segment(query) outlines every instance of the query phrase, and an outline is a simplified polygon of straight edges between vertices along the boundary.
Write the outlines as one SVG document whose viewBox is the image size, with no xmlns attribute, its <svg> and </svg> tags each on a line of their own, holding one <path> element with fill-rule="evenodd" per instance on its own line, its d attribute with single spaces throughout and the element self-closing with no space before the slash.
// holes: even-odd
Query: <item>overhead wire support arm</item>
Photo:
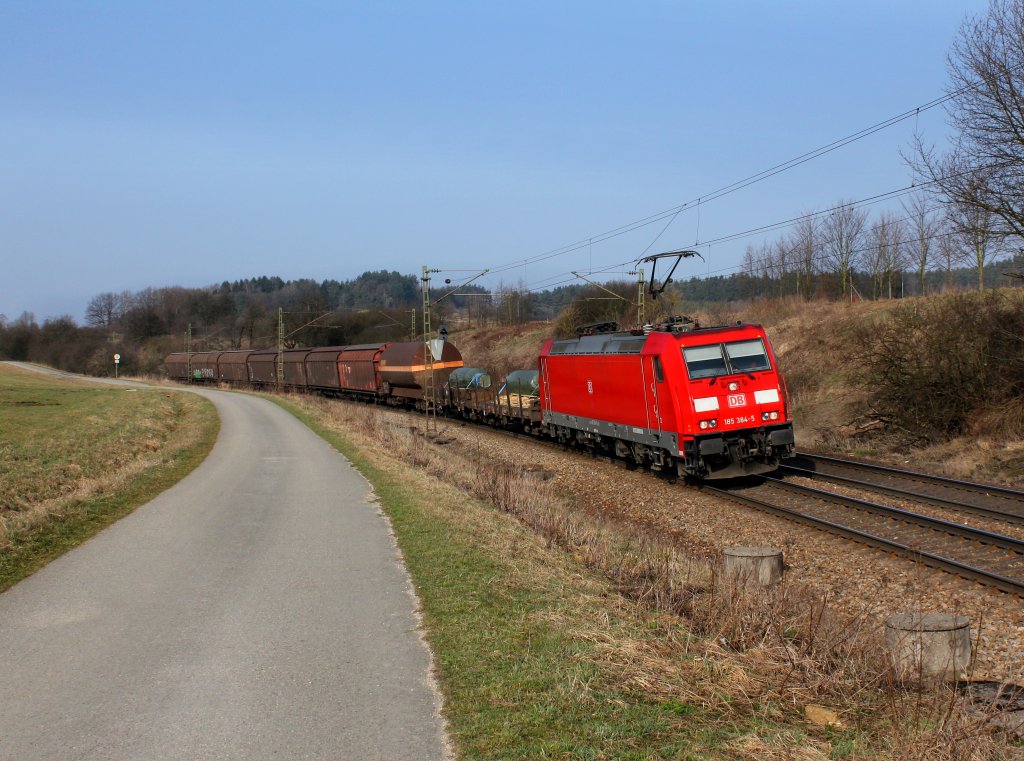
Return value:
<svg viewBox="0 0 1024 761">
<path fill-rule="evenodd" d="M 608 293 L 616 299 L 621 300 L 633 306 L 635 306 L 628 299 L 618 294 L 595 281 L 591 280 L 578 272 L 572 271 L 571 274 L 578 278 L 583 280 Z"/>
<path fill-rule="evenodd" d="M 433 301 L 431 305 L 435 305 L 446 298 L 452 295 L 464 295 L 455 293 L 460 289 L 468 285 L 489 273 L 490 269 L 486 269 L 479 272 L 469 279 L 459 284 L 444 294 Z M 441 270 L 433 270 L 433 272 L 441 272 Z M 450 284 L 450 281 L 446 281 L 446 284 Z"/>
</svg>

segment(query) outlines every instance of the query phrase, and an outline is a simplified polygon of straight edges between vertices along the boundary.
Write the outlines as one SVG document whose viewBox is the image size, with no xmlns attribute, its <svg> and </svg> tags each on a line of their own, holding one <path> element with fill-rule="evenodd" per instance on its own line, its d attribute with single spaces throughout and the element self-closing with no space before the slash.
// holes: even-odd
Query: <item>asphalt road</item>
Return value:
<svg viewBox="0 0 1024 761">
<path fill-rule="evenodd" d="M 336 759 L 425 760 L 446 758 L 438 701 L 429 672 L 429 653 L 419 635 L 411 588 L 386 522 L 372 501 L 368 485 L 341 456 L 286 412 L 262 398 L 206 390 L 222 418 L 222 431 L 212 454 L 190 476 L 143 507 L 0 596 L 0 759 Z"/>
</svg>

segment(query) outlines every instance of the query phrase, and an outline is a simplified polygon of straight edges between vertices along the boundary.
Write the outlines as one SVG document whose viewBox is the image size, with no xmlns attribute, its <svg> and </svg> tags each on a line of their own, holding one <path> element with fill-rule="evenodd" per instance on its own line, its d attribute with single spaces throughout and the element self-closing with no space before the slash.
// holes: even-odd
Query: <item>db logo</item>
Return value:
<svg viewBox="0 0 1024 761">
<path fill-rule="evenodd" d="M 746 401 L 745 394 L 730 394 L 727 401 L 729 407 L 740 407 L 746 405 Z"/>
<path fill-rule="evenodd" d="M 593 394 L 593 384 L 591 380 L 587 380 L 587 386 L 588 394 Z"/>
</svg>

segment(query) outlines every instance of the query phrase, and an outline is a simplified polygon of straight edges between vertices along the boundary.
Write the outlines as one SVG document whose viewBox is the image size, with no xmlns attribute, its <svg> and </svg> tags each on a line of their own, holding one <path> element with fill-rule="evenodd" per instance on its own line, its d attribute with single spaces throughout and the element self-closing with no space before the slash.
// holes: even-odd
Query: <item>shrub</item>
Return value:
<svg viewBox="0 0 1024 761">
<path fill-rule="evenodd" d="M 872 407 L 879 416 L 916 438 L 934 442 L 970 431 L 1018 435 L 1024 432 L 1022 402 L 1024 391 L 1024 303 L 1014 296 L 993 292 L 982 294 L 962 294 L 930 300 L 916 300 L 858 326 L 853 332 L 852 349 L 862 379 L 870 390 Z M 1004 414 L 990 414 L 992 409 L 1003 409 Z"/>
</svg>

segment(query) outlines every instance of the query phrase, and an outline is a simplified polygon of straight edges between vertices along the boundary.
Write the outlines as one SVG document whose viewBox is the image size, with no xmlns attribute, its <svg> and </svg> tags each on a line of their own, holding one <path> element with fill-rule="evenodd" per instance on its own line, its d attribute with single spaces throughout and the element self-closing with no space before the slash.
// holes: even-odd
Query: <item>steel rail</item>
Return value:
<svg viewBox="0 0 1024 761">
<path fill-rule="evenodd" d="M 795 456 L 862 470 L 872 471 L 935 484 L 947 487 L 983 493 L 1024 502 L 1024 491 L 993 485 L 961 480 L 910 470 L 903 470 L 891 467 L 806 452 L 797 452 Z"/>
<path fill-rule="evenodd" d="M 860 480 L 832 473 L 811 470 L 783 463 L 779 470 L 802 477 L 818 479 L 865 489 L 923 502 L 946 508 L 972 513 L 985 517 L 993 518 L 1016 524 L 1024 524 L 1024 515 L 957 501 L 891 486 Z M 857 464 L 850 464 L 851 469 Z M 894 471 L 899 474 L 904 471 Z"/>
<path fill-rule="evenodd" d="M 735 502 L 797 522 L 843 536 L 853 541 L 877 548 L 960 576 L 969 580 L 992 586 L 1009 593 L 1024 597 L 1024 581 L 1014 579 L 967 565 L 958 561 L 928 552 L 914 549 L 905 544 L 823 519 L 814 517 L 805 513 L 722 488 L 705 485 L 698 488 Z"/>
<path fill-rule="evenodd" d="M 997 533 L 974 528 L 957 523 L 907 510 L 797 484 L 790 483 L 769 476 L 765 478 L 768 483 L 797 493 L 806 494 L 818 499 L 851 507 L 952 535 L 995 546 L 1024 555 L 1024 540 Z"/>
</svg>

